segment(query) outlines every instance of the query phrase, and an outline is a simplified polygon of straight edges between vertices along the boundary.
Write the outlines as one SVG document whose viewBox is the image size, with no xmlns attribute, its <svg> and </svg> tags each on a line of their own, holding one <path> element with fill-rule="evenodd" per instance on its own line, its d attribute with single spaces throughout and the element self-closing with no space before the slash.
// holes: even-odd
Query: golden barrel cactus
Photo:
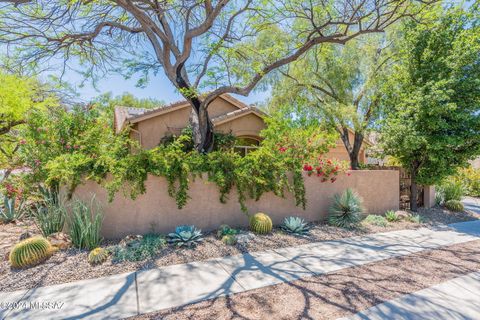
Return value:
<svg viewBox="0 0 480 320">
<path fill-rule="evenodd" d="M 44 261 L 50 257 L 53 252 L 52 247 L 48 240 L 40 236 L 26 239 L 20 242 L 14 246 L 10 253 L 9 258 L 10 263 L 12 267 L 17 268 L 21 268 L 35 265 L 40 263 Z"/>
<path fill-rule="evenodd" d="M 88 258 L 88 262 L 93 265 L 101 264 L 107 260 L 109 254 L 107 250 L 99 247 L 94 249 L 89 253 Z"/>
<path fill-rule="evenodd" d="M 259 212 L 250 217 L 250 229 L 254 232 L 258 234 L 266 234 L 271 232 L 273 226 L 271 218 L 266 214 L 264 213 Z"/>
</svg>

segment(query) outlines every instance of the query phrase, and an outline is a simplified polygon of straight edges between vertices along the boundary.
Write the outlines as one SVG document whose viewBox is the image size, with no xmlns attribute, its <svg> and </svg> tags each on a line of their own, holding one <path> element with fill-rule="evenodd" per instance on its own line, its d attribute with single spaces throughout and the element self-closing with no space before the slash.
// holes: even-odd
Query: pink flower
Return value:
<svg viewBox="0 0 480 320">
<path fill-rule="evenodd" d="M 21 139 L 19 142 L 20 145 L 25 145 L 27 143 L 25 139 Z"/>
<path fill-rule="evenodd" d="M 65 148 L 69 150 L 71 147 L 68 143 L 65 147 L 67 147 Z"/>
<path fill-rule="evenodd" d="M 280 147 L 279 150 L 280 152 L 284 152 L 288 149 L 284 147 Z"/>
</svg>

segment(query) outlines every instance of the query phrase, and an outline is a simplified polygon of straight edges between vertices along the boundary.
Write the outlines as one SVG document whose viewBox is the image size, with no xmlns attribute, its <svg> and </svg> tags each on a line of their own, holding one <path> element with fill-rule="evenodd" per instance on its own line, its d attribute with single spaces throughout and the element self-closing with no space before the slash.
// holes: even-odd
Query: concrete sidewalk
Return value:
<svg viewBox="0 0 480 320">
<path fill-rule="evenodd" d="M 0 319 L 118 319 L 191 303 L 221 296 L 276 284 L 394 257 L 465 242 L 480 239 L 480 220 L 450 225 L 450 228 L 405 230 L 383 233 L 332 241 L 327 241 L 300 246 L 214 259 L 205 261 L 172 266 L 53 286 L 36 288 L 32 290 L 0 293 Z"/>
<path fill-rule="evenodd" d="M 339 319 L 340 320 L 361 320 L 365 319 L 374 320 L 394 319 L 411 320 L 451 320 L 480 319 L 480 272 L 475 272 L 470 274 L 447 281 L 438 285 L 433 286 L 372 307 L 351 317 Z"/>
</svg>

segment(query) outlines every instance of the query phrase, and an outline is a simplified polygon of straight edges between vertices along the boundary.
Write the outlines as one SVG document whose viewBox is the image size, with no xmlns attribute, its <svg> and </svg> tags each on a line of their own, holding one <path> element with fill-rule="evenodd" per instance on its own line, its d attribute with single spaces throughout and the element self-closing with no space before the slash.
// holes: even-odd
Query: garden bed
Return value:
<svg viewBox="0 0 480 320">
<path fill-rule="evenodd" d="M 0 264 L 0 291 L 11 291 L 75 281 L 152 268 L 244 253 L 298 245 L 314 242 L 359 236 L 371 233 L 385 232 L 403 229 L 413 229 L 476 219 L 475 217 L 467 212 L 455 213 L 438 208 L 423 209 L 419 212 L 424 222 L 420 224 L 403 220 L 394 223 L 390 223 L 385 227 L 377 226 L 363 223 L 360 228 L 349 230 L 329 226 L 322 222 L 313 223 L 309 235 L 303 237 L 290 235 L 278 229 L 267 235 L 256 235 L 246 244 L 227 245 L 217 238 L 215 232 L 205 234 L 204 239 L 196 248 L 174 248 L 168 245 L 164 246 L 153 258 L 137 262 L 124 261 L 115 263 L 110 259 L 101 265 L 93 266 L 87 262 L 88 251 L 84 250 L 71 249 L 56 252 L 52 257 L 42 264 L 30 268 L 16 270 L 11 268 L 5 257 L 11 245 L 17 242 L 21 234 L 27 230 L 34 235 L 39 232 L 29 220 L 19 225 L 14 224 L 0 225 L 0 234 L 2 238 L 0 248 L 2 260 Z M 102 247 L 110 247 L 118 244 L 121 240 L 104 242 Z M 246 233 L 249 231 L 241 230 Z"/>
</svg>

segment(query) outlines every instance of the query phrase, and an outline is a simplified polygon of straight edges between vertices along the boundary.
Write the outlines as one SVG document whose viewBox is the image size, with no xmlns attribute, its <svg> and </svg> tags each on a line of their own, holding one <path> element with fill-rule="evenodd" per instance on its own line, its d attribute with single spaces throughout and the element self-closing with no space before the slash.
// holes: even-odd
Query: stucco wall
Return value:
<svg viewBox="0 0 480 320">
<path fill-rule="evenodd" d="M 258 137 L 261 130 L 265 129 L 265 123 L 262 119 L 252 113 L 247 115 L 243 116 L 221 124 L 215 125 L 215 130 L 219 132 L 227 133 L 231 133 L 237 136 L 253 136 Z"/>
<path fill-rule="evenodd" d="M 84 200 L 89 200 L 94 193 L 103 208 L 105 216 L 102 231 L 102 235 L 107 238 L 116 238 L 131 234 L 142 234 L 154 231 L 164 233 L 171 232 L 176 226 L 184 224 L 193 224 L 204 230 L 212 230 L 225 223 L 234 226 L 246 226 L 248 222 L 238 203 L 236 192 L 232 192 L 229 200 L 225 205 L 218 201 L 219 196 L 216 185 L 207 181 L 198 178 L 190 183 L 189 194 L 191 198 L 183 209 L 179 210 L 174 200 L 167 193 L 167 184 L 164 178 L 151 176 L 146 181 L 147 193 L 133 200 L 119 192 L 111 204 L 107 202 L 106 190 L 94 182 L 88 181 L 76 189 L 74 196 Z M 321 183 L 317 176 L 305 177 L 307 204 L 306 210 L 295 206 L 292 194 L 286 194 L 285 200 L 270 193 L 265 195 L 258 201 L 248 200 L 247 205 L 251 213 L 260 211 L 269 214 L 275 224 L 280 224 L 284 218 L 291 215 L 300 216 L 309 221 L 325 219 L 334 194 L 341 192 L 348 188 L 354 188 L 363 198 L 365 207 L 369 213 L 383 213 L 389 209 L 397 210 L 399 205 L 399 172 L 392 170 L 364 170 L 360 171 L 352 171 L 350 176 L 343 175 L 334 183 Z"/>
</svg>

